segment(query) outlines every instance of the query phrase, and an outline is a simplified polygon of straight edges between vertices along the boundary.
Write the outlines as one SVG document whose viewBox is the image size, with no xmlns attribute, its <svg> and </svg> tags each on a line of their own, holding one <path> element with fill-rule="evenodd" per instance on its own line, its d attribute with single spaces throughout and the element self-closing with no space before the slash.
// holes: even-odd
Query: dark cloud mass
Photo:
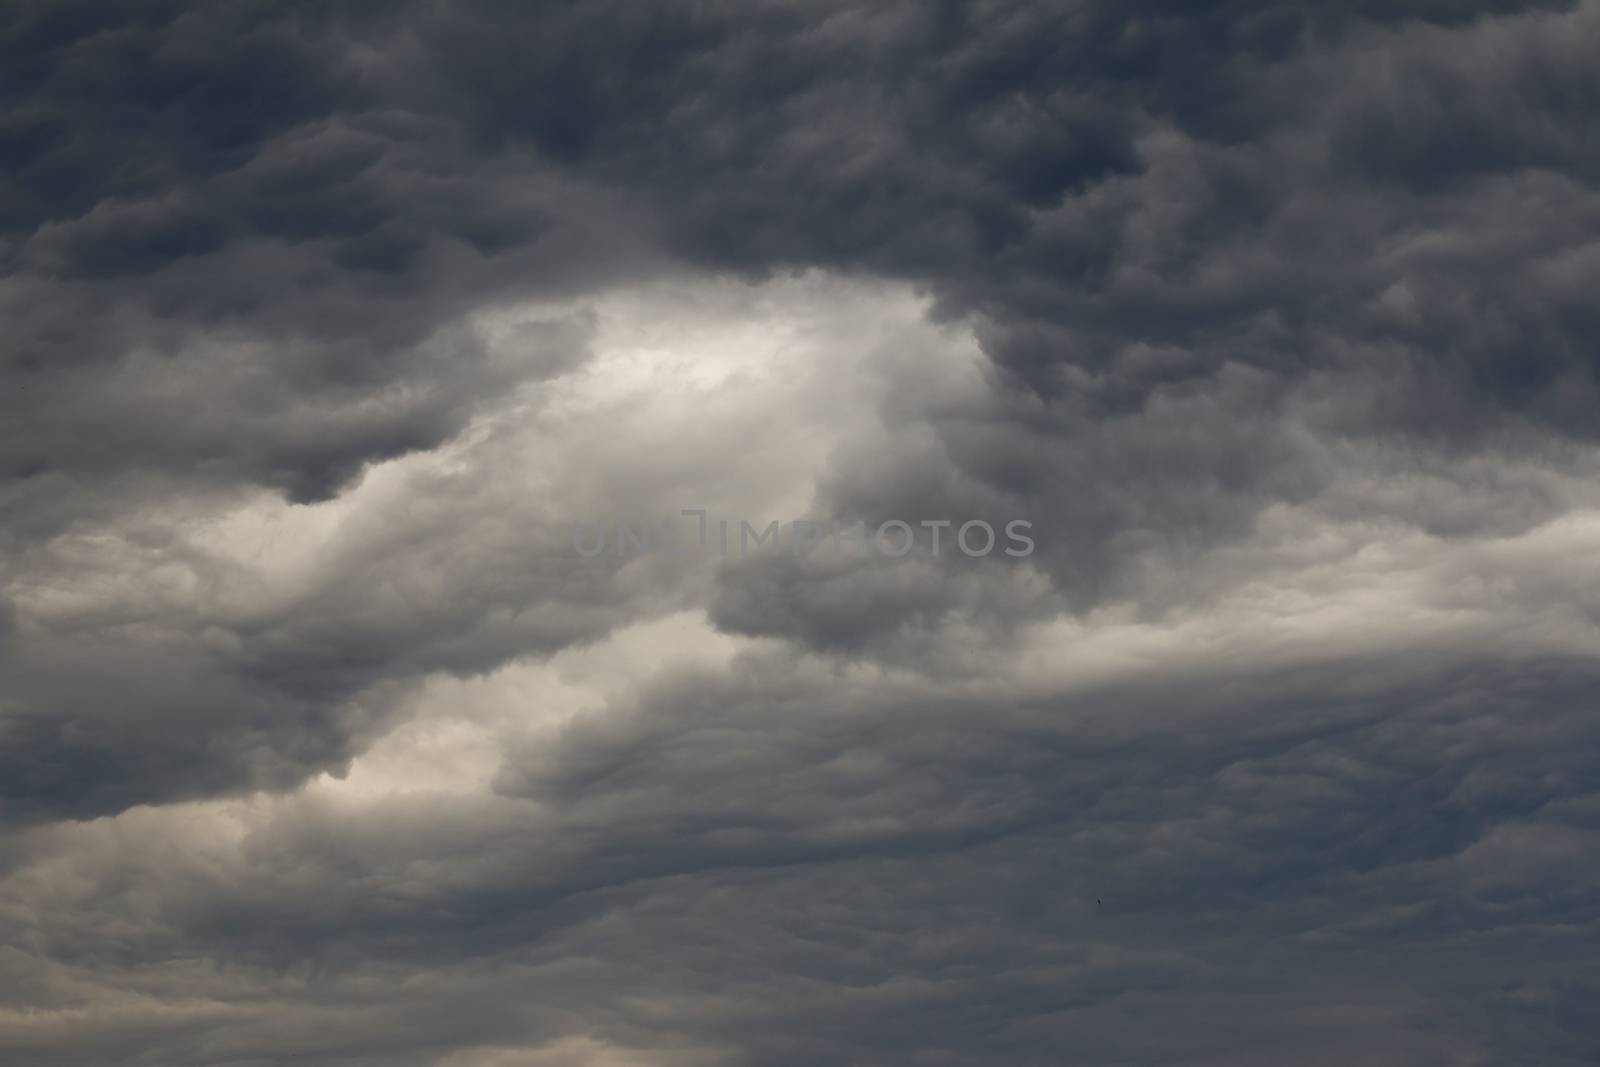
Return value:
<svg viewBox="0 0 1600 1067">
<path fill-rule="evenodd" d="M 8 1064 L 691 1067 L 857 1064 L 1577 1065 L 1598 1062 L 1600 738 L 1593 706 L 1600 673 L 1600 2 L 1020 0 L 522 3 L 15 0 L 0 12 L 0 987 L 0 1060 Z M 867 541 L 720 552 L 716 523 L 864 526 Z M 960 525 L 1028 522 L 1028 555 L 957 551 Z M 662 521 L 681 539 L 632 551 L 614 532 Z M 918 531 L 905 554 L 873 550 L 872 530 L 900 520 Z M 612 531 L 596 555 L 574 531 Z"/>
</svg>

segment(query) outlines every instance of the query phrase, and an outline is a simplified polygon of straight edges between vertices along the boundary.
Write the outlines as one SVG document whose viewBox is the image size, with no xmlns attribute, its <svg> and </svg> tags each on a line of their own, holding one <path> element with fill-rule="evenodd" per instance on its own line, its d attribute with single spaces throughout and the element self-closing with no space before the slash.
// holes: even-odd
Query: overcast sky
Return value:
<svg viewBox="0 0 1600 1067">
<path fill-rule="evenodd" d="M 22 1067 L 1059 1067 L 1483 1067 L 1600 1064 L 1600 0 L 671 0 L 218 0 L 5 0 L 0 23 L 0 1063 Z"/>
</svg>

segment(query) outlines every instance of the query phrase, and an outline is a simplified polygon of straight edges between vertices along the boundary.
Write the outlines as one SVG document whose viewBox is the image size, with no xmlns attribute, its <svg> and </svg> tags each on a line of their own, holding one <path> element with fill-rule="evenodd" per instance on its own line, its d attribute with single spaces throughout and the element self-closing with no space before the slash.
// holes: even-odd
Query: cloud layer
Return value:
<svg viewBox="0 0 1600 1067">
<path fill-rule="evenodd" d="M 0 1058 L 13 1063 L 475 1067 L 703 1067 L 836 1064 L 1590 1064 L 1600 1055 L 1594 1022 L 1600 745 L 1593 714 L 1600 594 L 1595 291 L 1600 280 L 1600 3 L 943 3 L 240 3 L 21 3 L 0 35 L 0 311 Z M 903 556 L 823 543 L 722 552 L 716 529 L 908 523 L 919 536 Z M 950 547 L 963 522 L 1028 522 L 1033 552 L 975 558 Z M 618 528 L 690 530 L 703 512 L 709 540 L 618 551 Z"/>
</svg>

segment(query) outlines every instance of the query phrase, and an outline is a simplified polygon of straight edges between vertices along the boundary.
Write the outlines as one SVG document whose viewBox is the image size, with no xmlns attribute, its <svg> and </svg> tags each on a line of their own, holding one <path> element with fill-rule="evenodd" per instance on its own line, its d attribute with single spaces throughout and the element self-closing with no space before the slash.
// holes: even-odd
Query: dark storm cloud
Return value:
<svg viewBox="0 0 1600 1067">
<path fill-rule="evenodd" d="M 201 496 L 246 500 L 251 486 L 268 486 L 301 503 L 331 498 L 372 462 L 436 446 L 454 436 L 490 396 L 570 369 L 588 353 L 584 332 L 560 321 L 521 336 L 516 360 L 495 363 L 463 317 L 505 294 L 562 293 L 626 274 L 636 232 L 600 192 L 567 189 L 509 151 L 489 159 L 457 124 L 408 99 L 377 49 L 399 26 L 350 6 L 67 4 L 23 4 L 1 40 L 7 180 L 0 201 L 6 388 L 0 400 L 0 546 L 7 576 L 43 596 L 78 579 L 52 539 L 79 535 L 105 546 L 144 539 L 122 562 L 130 567 L 192 564 L 153 514 L 181 523 Z M 509 656 L 603 631 L 604 608 L 564 594 L 507 624 L 520 635 L 452 651 L 501 607 L 459 589 L 409 611 L 356 586 L 344 600 L 331 586 L 295 614 L 244 621 L 147 596 L 100 619 L 14 621 L 0 631 L 8 664 L 0 758 L 1 819 L 99 815 L 139 803 L 248 788 L 283 788 L 344 763 L 392 713 L 351 704 L 371 685 L 417 674 L 402 659 L 483 670 Z M 519 614 L 532 595 L 525 559 L 501 560 L 501 591 Z"/>
<path fill-rule="evenodd" d="M 496 141 L 533 143 L 561 170 L 622 188 L 658 213 L 673 248 L 711 267 L 753 272 L 820 264 L 928 284 L 943 314 L 978 314 L 985 350 L 1026 392 L 1006 401 L 984 446 L 964 435 L 947 442 L 987 501 L 1047 515 L 1059 533 L 1050 570 L 1073 605 L 1094 604 L 1146 539 L 1202 550 L 1238 535 L 1269 502 L 1315 497 L 1326 479 L 1280 409 L 1313 381 L 1326 410 L 1313 430 L 1489 455 L 1524 421 L 1560 434 L 1592 438 L 1595 400 L 1590 246 L 1600 224 L 1586 111 L 1596 96 L 1594 8 L 1569 5 L 1319 7 L 1268 3 L 1219 14 L 1175 6 L 1048 5 L 698 8 L 671 15 L 597 3 L 517 26 L 469 4 L 417 29 L 424 53 L 468 123 Z M 836 514 L 890 518 L 944 457 L 881 484 L 842 486 Z M 939 516 L 971 499 L 923 499 Z M 593 68 L 629 70 L 628 79 L 585 78 Z M 999 418 L 1018 418 L 1024 429 L 1007 435 Z"/>
<path fill-rule="evenodd" d="M 752 271 L 814 265 L 891 274 L 931 285 L 946 312 L 982 312 L 989 353 L 1033 388 L 1119 409 L 1138 405 L 1164 382 L 1206 380 L 1231 360 L 1288 376 L 1363 359 L 1347 342 L 1384 350 L 1396 397 L 1365 422 L 1430 433 L 1447 403 L 1458 434 L 1513 409 L 1587 435 L 1594 374 L 1588 348 L 1593 155 L 1581 118 L 1597 87 L 1583 43 L 1594 35 L 1591 11 L 1507 5 L 1412 4 L 1349 8 L 1264 3 L 1225 13 L 1083 4 L 693 6 L 689 7 L 444 5 L 410 12 L 359 5 L 104 8 L 72 4 L 28 6 L 8 37 L 8 355 L 21 387 L 8 391 L 8 475 L 29 481 L 51 470 L 98 482 L 146 469 L 215 478 L 271 485 L 302 501 L 328 497 L 372 460 L 432 446 L 460 428 L 476 401 L 499 387 L 467 346 L 429 360 L 415 353 L 462 312 L 504 292 L 576 287 L 609 274 L 656 235 L 707 266 Z M 189 404 L 227 411 L 245 432 L 195 442 L 189 413 L 159 406 L 84 425 L 74 399 L 94 380 L 115 376 L 129 350 L 188 351 L 202 364 L 241 339 L 272 347 L 246 357 L 278 378 L 266 421 L 203 366 Z M 375 424 L 325 406 L 328 390 L 406 387 L 415 398 Z M 312 428 L 275 433 L 276 415 L 321 406 Z M 1429 254 L 1487 222 L 1475 248 Z M 636 224 L 605 237 L 619 207 L 631 204 Z M 39 512 L 61 522 L 73 508 L 60 502 Z"/>
<path fill-rule="evenodd" d="M 175 968 L 194 954 L 234 961 L 276 988 L 280 1001 L 256 1007 L 219 991 L 226 1031 L 197 1016 L 133 1039 L 144 1055 L 189 1062 L 240 1054 L 323 1063 L 431 1062 L 429 1046 L 546 1044 L 574 1028 L 623 1046 L 735 1049 L 729 1062 L 800 1065 L 870 1053 L 876 1062 L 1056 1063 L 1064 1045 L 1088 1060 L 1335 1063 L 1334 1054 L 1397 1064 L 1425 1049 L 1434 1062 L 1471 1062 L 1470 1051 L 1559 1057 L 1594 1046 L 1578 1012 L 1592 909 L 1596 771 L 1591 662 L 1454 651 L 1257 665 L 1248 673 L 1172 671 L 1049 697 L 1026 697 L 1002 682 L 957 698 L 920 685 L 846 684 L 787 657 L 750 660 L 729 675 L 668 679 L 640 699 L 513 754 L 500 786 L 530 802 L 422 799 L 358 809 L 303 799 L 236 838 L 216 833 L 191 856 L 146 846 L 155 825 L 33 846 L 38 871 L 69 862 L 146 891 L 73 889 L 70 900 L 45 902 L 25 871 L 10 886 L 48 918 L 23 921 L 14 938 L 68 969 L 154 967 L 145 995 L 179 1002 L 211 980 Z M 35 1055 L 77 1056 L 132 1036 L 114 1022 L 37 1047 Z M 415 969 L 429 979 L 379 1008 L 364 1006 L 359 988 Z M 314 995 L 321 1009 L 289 1033 L 270 1033 L 267 1022 Z M 461 1019 L 433 1008 L 471 1003 Z"/>
<path fill-rule="evenodd" d="M 1592 526 L 1600 248 L 1600 3 L 1402 2 L 547 3 L 37 3 L 13 4 L 0 40 L 0 813 L 0 1052 L 18 1063 L 407 1064 L 459 1067 L 866 1063 L 1592 1063 L 1597 818 Z M 987 361 L 972 381 L 943 380 L 935 353 L 872 352 L 880 392 L 804 394 L 852 428 L 807 471 L 813 519 L 1031 521 L 1038 550 L 1028 560 L 776 554 L 745 560 L 571 558 L 572 521 L 755 497 L 757 436 L 706 442 L 682 407 L 659 440 L 573 428 L 545 398 L 597 357 L 586 301 L 662 275 L 763 279 L 808 270 L 926 293 L 933 318 L 971 333 Z M 425 679 L 482 677 L 686 608 L 753 645 L 724 670 L 675 667 L 542 733 L 544 689 L 517 695 L 491 740 L 502 767 L 477 793 L 324 781 L 392 740 L 408 714 L 442 737 L 471 716 L 416 696 Z M 484 323 L 526 300 L 542 306 L 507 340 Z"/>
<path fill-rule="evenodd" d="M 333 493 L 368 461 L 430 446 L 451 434 L 494 381 L 471 382 L 472 352 L 452 352 L 449 374 L 406 355 L 463 311 L 505 291 L 574 286 L 621 270 L 626 244 L 647 245 L 658 227 L 679 250 L 717 269 L 826 265 L 928 282 L 947 310 L 984 312 L 990 353 L 1033 387 L 1057 393 L 1075 373 L 1078 394 L 1136 406 L 1155 386 L 1243 361 L 1284 373 L 1351 362 L 1341 337 L 1394 346 L 1398 388 L 1418 397 L 1406 414 L 1441 389 L 1480 419 L 1508 406 L 1586 434 L 1592 384 L 1586 241 L 1595 159 L 1581 119 L 1595 95 L 1592 11 L 1490 17 L 1499 7 L 1411 4 L 1329 11 L 1290 3 L 1195 14 L 1188 7 L 1045 4 L 694 7 L 445 5 L 409 11 L 360 5 L 27 6 L 7 37 L 8 361 L 31 395 L 9 391 L 12 478 L 51 468 L 95 478 L 147 464 L 167 470 L 193 447 L 144 424 L 113 461 L 63 441 L 43 456 L 23 443 L 71 421 L 83 375 L 109 375 L 130 349 L 223 344 L 242 336 L 301 351 L 275 412 L 303 407 L 328 386 L 419 386 L 419 408 L 362 431 L 329 424 L 289 443 L 248 434 L 220 446 L 211 470 L 315 500 Z M 613 192 L 649 222 L 585 255 L 612 211 L 557 184 L 558 178 Z M 1429 262 L 1426 245 L 1500 218 L 1519 254 L 1492 247 Z"/>
<path fill-rule="evenodd" d="M 320 550 L 307 577 L 262 578 L 229 554 L 128 519 L 116 538 L 102 535 L 82 545 L 66 538 L 30 550 L 18 588 L 40 606 L 28 617 L 0 616 L 0 658 L 7 666 L 6 715 L 0 737 L 0 815 L 14 821 L 109 815 L 133 805 L 254 789 L 286 789 L 321 771 L 340 772 L 358 751 L 396 721 L 403 686 L 438 670 L 464 676 L 486 672 L 520 655 L 545 654 L 678 604 L 694 584 L 685 577 L 694 560 L 577 559 L 568 521 L 549 501 L 506 498 L 492 473 L 514 459 L 518 442 L 498 446 L 492 437 L 455 470 L 422 471 L 405 478 L 399 492 L 346 519 Z M 314 527 L 289 528 L 281 537 L 316 537 Z M 123 588 L 123 596 L 106 600 L 107 584 Z"/>
<path fill-rule="evenodd" d="M 1191 5 L 1040 4 L 702 7 L 671 15 L 625 5 L 587 4 L 520 27 L 492 17 L 493 5 L 465 5 L 417 31 L 439 74 L 467 103 L 469 120 L 500 137 L 530 140 L 566 169 L 629 188 L 660 211 L 681 249 L 713 266 L 751 269 L 823 264 L 927 281 L 950 311 L 983 311 L 995 320 L 987 343 L 999 362 L 1039 389 L 1059 390 L 1075 371 L 1110 402 L 1137 403 L 1154 385 L 1242 360 L 1291 374 L 1352 359 L 1335 341 L 1357 329 L 1401 346 L 1400 358 L 1484 415 L 1502 405 L 1558 418 L 1559 389 L 1593 381 L 1582 308 L 1547 308 L 1554 292 L 1519 281 L 1580 252 L 1592 233 L 1594 149 L 1584 127 L 1600 86 L 1593 69 L 1594 11 L 1572 5 L 1489 5 L 1418 4 L 1358 7 L 1263 3 L 1196 13 Z M 1425 245 L 1486 223 L 1490 234 L 1532 227 L 1515 257 L 1425 259 Z M 1412 287 L 1418 315 L 1455 311 L 1465 322 L 1409 335 L 1373 315 L 1391 286 Z M 1484 339 L 1466 353 L 1457 346 L 1502 318 L 1542 321 L 1550 333 L 1535 356 Z M 1138 356 L 1148 346 L 1181 347 L 1186 357 L 1159 367 Z M 629 70 L 627 79 L 587 78 L 593 68 Z"/>
<path fill-rule="evenodd" d="M 1004 66 L 1015 82 L 966 98 L 961 116 L 929 125 L 950 137 L 1043 91 L 1067 92 L 1080 76 L 1094 82 L 1094 100 L 1119 115 L 1129 164 L 1079 176 L 1046 203 L 1028 203 L 987 168 L 996 156 L 976 143 L 953 156 L 967 165 L 947 173 L 933 156 L 920 184 L 890 201 L 909 218 L 897 235 L 931 219 L 949 219 L 948 236 L 992 202 L 1017 214 L 1015 228 L 999 243 L 901 259 L 880 243 L 851 263 L 929 281 L 944 310 L 980 313 L 979 337 L 1004 377 L 992 396 L 964 411 L 886 411 L 906 427 L 936 426 L 939 441 L 885 458 L 880 447 L 838 463 L 818 506 L 850 521 L 981 515 L 996 525 L 1020 516 L 1039 524 L 1040 558 L 1067 605 L 1080 609 L 1128 591 L 1149 568 L 1178 568 L 1249 531 L 1263 508 L 1334 495 L 1349 458 L 1328 450 L 1352 434 L 1431 470 L 1564 450 L 1560 438 L 1594 439 L 1593 244 L 1600 227 L 1587 114 L 1597 92 L 1593 6 L 1440 26 L 1412 20 L 1381 27 L 1361 17 L 1341 26 L 1261 5 L 1260 19 L 1127 19 L 1116 45 L 1060 63 Z M 717 617 L 743 632 L 800 634 L 823 647 L 871 639 L 879 617 L 889 633 L 951 594 L 945 577 L 965 564 L 951 557 L 916 591 L 898 582 L 874 612 L 858 584 L 831 610 L 816 575 L 793 563 L 759 561 L 733 570 Z M 1564 505 L 1527 486 L 1505 485 L 1500 503 L 1368 501 L 1368 515 L 1462 536 L 1550 518 Z M 909 87 L 887 106 L 864 173 L 879 174 L 911 151 L 899 145 L 910 101 L 935 106 Z M 1173 65 L 1118 66 L 1121 49 L 1151 49 L 1181 30 L 1194 36 L 1180 66 L 1200 88 L 1166 82 Z M 987 37 L 977 32 L 938 56 L 944 74 L 981 62 Z M 1029 122 L 1057 131 L 1072 124 L 1040 107 L 1016 118 L 1024 141 L 1036 145 Z M 787 591 L 773 612 L 741 612 L 746 591 Z M 969 182 L 946 212 L 925 200 L 957 173 Z M 774 210 L 770 217 L 817 234 L 829 224 Z M 1251 32 L 1278 25 L 1271 47 L 1243 47 Z M 1064 48 L 1071 35 L 1037 32 L 1033 48 Z M 1044 9 L 1030 4 L 1012 14 L 1025 25 Z M 857 104 L 842 125 L 876 113 Z M 824 182 L 858 175 L 840 166 Z"/>
<path fill-rule="evenodd" d="M 485 156 L 457 124 L 408 94 L 380 48 L 399 25 L 346 9 L 262 5 L 104 7 L 27 5 L 6 37 L 6 152 L 11 171 L 3 208 L 8 338 L 6 477 L 26 481 L 48 470 L 90 483 L 92 492 L 146 472 L 205 482 L 264 484 L 304 501 L 330 497 L 368 462 L 434 446 L 462 428 L 474 405 L 503 386 L 449 330 L 464 314 L 505 293 L 563 291 L 627 273 L 627 254 L 614 233 L 627 213 L 592 193 L 565 191 L 531 162 Z M 133 392 L 147 375 L 129 371 L 134 353 L 179 369 L 191 386 L 184 397 L 144 396 L 88 421 L 79 397 L 106 385 Z M 377 418 L 347 410 L 365 397 L 404 389 L 409 398 Z M 233 433 L 193 440 L 205 421 L 233 426 Z M 241 397 L 239 375 L 254 372 L 268 383 Z"/>
</svg>

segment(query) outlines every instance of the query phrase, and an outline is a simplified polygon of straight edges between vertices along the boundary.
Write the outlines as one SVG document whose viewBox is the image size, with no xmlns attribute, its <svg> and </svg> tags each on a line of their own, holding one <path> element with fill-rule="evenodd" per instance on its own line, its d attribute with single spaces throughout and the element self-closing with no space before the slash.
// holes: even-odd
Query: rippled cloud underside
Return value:
<svg viewBox="0 0 1600 1067">
<path fill-rule="evenodd" d="M 759 1067 L 1592 1065 L 1600 1059 L 1600 36 L 1600 2 L 1009 2 L 514 3 L 16 0 L 0 16 L 0 1062 L 27 1067 Z"/>
</svg>

